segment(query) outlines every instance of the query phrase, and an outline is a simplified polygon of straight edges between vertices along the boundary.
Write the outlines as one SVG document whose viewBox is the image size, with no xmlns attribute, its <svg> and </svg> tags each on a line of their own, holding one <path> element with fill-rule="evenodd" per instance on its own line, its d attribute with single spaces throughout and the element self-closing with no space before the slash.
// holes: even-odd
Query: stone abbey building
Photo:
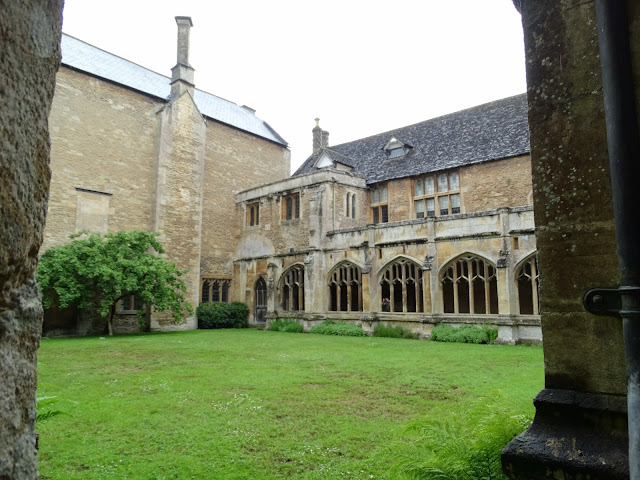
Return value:
<svg viewBox="0 0 640 480">
<path fill-rule="evenodd" d="M 317 125 L 313 130 L 313 153 L 291 177 L 290 152 L 284 139 L 249 109 L 194 88 L 194 71 L 188 62 L 190 18 L 178 16 L 178 60 L 170 79 L 63 34 L 62 57 L 50 119 L 52 183 L 43 249 L 64 243 L 70 234 L 85 229 L 102 233 L 136 229 L 159 232 L 169 258 L 188 271 L 186 281 L 192 303 L 212 301 L 244 301 L 250 308 L 250 323 L 265 323 L 276 317 L 298 318 L 307 328 L 327 318 L 358 322 L 369 332 L 379 322 L 399 324 L 427 336 L 435 323 L 497 325 L 501 343 L 541 342 L 526 96 L 520 95 L 340 145 L 330 147 L 327 133 Z M 100 330 L 100 322 L 76 312 L 49 312 L 45 319 L 45 332 L 84 334 Z M 125 331 L 135 326 L 137 305 L 133 297 L 120 305 L 116 328 Z M 169 323 L 161 313 L 152 313 L 152 329 L 197 328 L 194 317 L 177 326 Z"/>
</svg>

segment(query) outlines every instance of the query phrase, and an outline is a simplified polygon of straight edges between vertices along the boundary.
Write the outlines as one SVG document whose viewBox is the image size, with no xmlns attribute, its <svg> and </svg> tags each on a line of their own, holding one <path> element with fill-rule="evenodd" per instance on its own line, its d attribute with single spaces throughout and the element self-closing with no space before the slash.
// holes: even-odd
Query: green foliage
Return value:
<svg viewBox="0 0 640 480">
<path fill-rule="evenodd" d="M 414 333 L 407 329 L 400 326 L 390 326 L 379 324 L 374 329 L 373 335 L 377 337 L 405 338 L 408 339 L 418 339 L 419 335 L 416 333 Z"/>
<path fill-rule="evenodd" d="M 196 313 L 198 320 L 198 327 L 201 329 L 240 328 L 244 328 L 248 327 L 248 318 L 249 310 L 246 304 L 239 302 L 233 302 L 229 303 L 223 302 L 213 302 L 211 303 L 201 303 L 197 308 Z"/>
<path fill-rule="evenodd" d="M 493 344 L 498 335 L 498 330 L 486 326 L 478 327 L 466 325 L 457 328 L 447 325 L 437 325 L 432 330 L 430 339 L 434 341 L 445 342 L 468 343 L 483 344 Z"/>
<path fill-rule="evenodd" d="M 184 281 L 180 278 L 183 273 L 173 263 L 158 255 L 165 251 L 157 239 L 158 234 L 138 231 L 127 232 L 122 231 L 102 236 L 85 232 L 70 236 L 76 239 L 64 245 L 47 250 L 40 259 L 36 277 L 43 295 L 43 305 L 46 310 L 55 304 L 61 309 L 73 306 L 84 309 L 95 305 L 101 317 L 110 317 L 118 300 L 125 296 L 136 295 L 147 305 L 152 305 L 159 311 L 170 310 L 176 322 L 180 322 L 186 314 L 193 315 L 193 309 L 185 297 L 186 287 Z M 85 238 L 76 238 L 86 234 Z"/>
<path fill-rule="evenodd" d="M 395 462 L 393 470 L 398 477 L 416 480 L 508 480 L 506 476 L 502 473 L 500 455 L 506 444 L 531 425 L 531 421 L 528 417 L 511 411 L 506 411 L 493 400 L 490 404 L 483 404 L 462 412 L 454 412 L 446 418 L 434 421 L 421 421 L 410 424 L 407 433 L 414 444 L 414 450 L 411 455 L 393 455 Z"/>
<path fill-rule="evenodd" d="M 270 331 L 274 331 L 296 333 L 302 333 L 304 329 L 303 325 L 302 325 L 293 319 L 276 319 L 270 323 L 269 328 Z"/>
<path fill-rule="evenodd" d="M 37 397 L 36 400 L 37 410 L 37 414 L 36 421 L 39 423 L 46 421 L 53 417 L 61 414 L 62 412 L 58 410 L 54 410 L 50 408 L 57 402 L 57 396 L 44 396 L 42 397 Z"/>
<path fill-rule="evenodd" d="M 324 322 L 311 328 L 310 333 L 341 336 L 366 336 L 366 333 L 362 329 L 360 325 L 355 325 L 344 322 L 336 322 L 332 320 L 325 320 Z"/>
</svg>

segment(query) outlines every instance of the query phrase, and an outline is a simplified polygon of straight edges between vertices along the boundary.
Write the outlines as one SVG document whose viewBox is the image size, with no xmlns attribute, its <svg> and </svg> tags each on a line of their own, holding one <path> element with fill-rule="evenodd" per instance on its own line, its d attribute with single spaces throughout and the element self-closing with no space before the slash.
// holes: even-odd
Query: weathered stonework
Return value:
<svg viewBox="0 0 640 480">
<path fill-rule="evenodd" d="M 448 323 L 454 325 L 486 323 L 499 329 L 499 342 L 512 344 L 521 342 L 538 343 L 542 340 L 538 315 L 520 315 L 516 285 L 516 271 L 523 261 L 531 259 L 536 250 L 532 207 L 525 205 L 531 194 L 531 182 L 520 171 L 528 172 L 527 157 L 517 157 L 471 166 L 472 174 L 461 168 L 461 177 L 468 182 L 463 191 L 468 200 L 463 214 L 434 218 L 415 219 L 411 177 L 386 182 L 390 223 L 371 225 L 371 190 L 358 175 L 339 169 L 327 168 L 242 192 L 237 195 L 236 217 L 245 227 L 236 253 L 234 282 L 236 295 L 250 306 L 250 322 L 255 322 L 255 284 L 259 277 L 268 278 L 271 286 L 268 292 L 267 318 L 298 317 L 307 329 L 327 318 L 359 322 L 370 334 L 379 322 L 404 326 L 426 337 L 435 323 Z M 478 254 L 497 267 L 498 312 L 490 315 L 444 314 L 441 284 L 443 270 L 449 262 L 464 254 Z M 385 312 L 381 303 L 380 276 L 385 267 L 401 257 L 421 266 L 423 279 L 422 296 L 424 303 L 424 312 Z M 332 311 L 329 278 L 331 272 L 347 260 L 362 271 L 362 311 Z M 304 266 L 304 311 L 284 311 L 280 284 L 283 274 L 293 265 Z M 295 192 L 300 192 L 301 211 L 299 220 L 282 220 L 282 199 Z M 248 227 L 244 207 L 260 204 L 260 223 Z M 509 176 L 514 176 L 506 193 L 482 201 L 485 195 Z M 346 193 L 356 196 L 356 218 L 346 214 Z M 524 207 L 509 207 L 509 202 L 524 202 Z M 513 237 L 518 239 L 517 249 L 512 248 Z"/>
<path fill-rule="evenodd" d="M 542 281 L 540 294 L 545 360 L 545 388 L 536 399 L 536 415 L 533 426 L 503 451 L 503 467 L 511 478 L 628 479 L 626 445 L 625 366 L 621 322 L 613 318 L 593 316 L 585 311 L 581 301 L 585 292 L 592 287 L 616 287 L 619 283 L 611 194 L 595 11 L 593 1 L 526 1 L 521 2 L 526 52 L 533 188 L 539 263 Z M 636 2 L 629 2 L 634 24 L 640 19 Z M 634 42 L 634 66 L 640 64 L 637 36 Z"/>
<path fill-rule="evenodd" d="M 0 90 L 0 130 L 0 399 L 0 479 L 37 479 L 35 422 L 36 418 L 36 352 L 39 345 L 42 317 L 40 298 L 34 279 L 38 251 L 41 244 L 49 188 L 49 137 L 47 119 L 53 95 L 55 74 L 59 65 L 62 1 L 26 0 L 22 2 L 4 2 L 0 4 L 0 30 L 2 38 L 2 60 L 0 64 L 2 83 Z"/>
</svg>

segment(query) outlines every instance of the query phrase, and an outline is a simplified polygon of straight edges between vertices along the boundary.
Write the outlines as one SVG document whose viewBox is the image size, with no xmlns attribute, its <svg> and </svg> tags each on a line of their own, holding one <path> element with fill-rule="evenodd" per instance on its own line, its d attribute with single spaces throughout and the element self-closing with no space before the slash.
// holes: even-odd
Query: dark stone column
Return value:
<svg viewBox="0 0 640 480">
<path fill-rule="evenodd" d="M 48 117 L 54 89 L 55 75 L 59 65 L 62 0 L 23 0 L 0 2 L 0 300 L 0 479 L 37 479 L 35 422 L 36 414 L 36 351 L 39 345 L 42 320 L 42 307 L 34 278 L 38 252 L 42 240 L 50 179 Z"/>
<path fill-rule="evenodd" d="M 566 479 L 628 479 L 625 362 L 621 322 L 615 318 L 593 316 L 583 309 L 582 296 L 591 287 L 617 287 L 619 282 L 607 147 L 594 2 L 581 0 L 522 0 L 521 9 L 525 39 L 535 220 L 541 283 L 540 295 L 545 365 L 545 389 L 535 398 L 536 414 L 533 426 L 503 451 L 503 468 L 512 479 L 559 478 Z"/>
</svg>

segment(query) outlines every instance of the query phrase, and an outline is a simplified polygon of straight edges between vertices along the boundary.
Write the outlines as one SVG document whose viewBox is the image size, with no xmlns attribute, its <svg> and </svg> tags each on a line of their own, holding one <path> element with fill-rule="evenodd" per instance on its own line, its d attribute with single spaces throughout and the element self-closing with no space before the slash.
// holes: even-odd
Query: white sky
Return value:
<svg viewBox="0 0 640 480">
<path fill-rule="evenodd" d="M 526 88 L 523 37 L 520 16 L 510 0 L 320 0 L 242 0 L 220 1 L 194 0 L 65 0 L 63 32 L 167 76 L 176 62 L 176 16 L 190 16 L 192 20 L 190 63 L 195 69 L 195 83 L 198 88 L 239 104 L 250 106 L 291 145 L 293 172 L 311 153 L 314 118 L 319 116 L 321 128 L 330 132 L 330 144 L 335 145 L 407 125 L 490 101 L 524 92 Z"/>
</svg>

